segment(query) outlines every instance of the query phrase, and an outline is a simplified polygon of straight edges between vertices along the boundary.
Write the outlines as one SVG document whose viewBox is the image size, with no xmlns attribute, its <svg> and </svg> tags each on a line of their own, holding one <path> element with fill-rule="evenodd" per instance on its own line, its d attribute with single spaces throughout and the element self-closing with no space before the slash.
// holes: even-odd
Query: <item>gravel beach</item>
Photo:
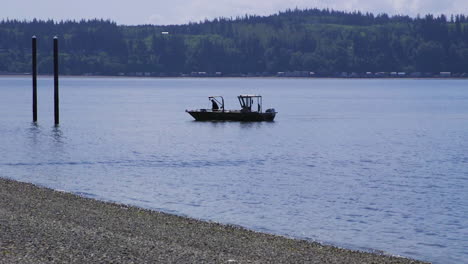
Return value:
<svg viewBox="0 0 468 264">
<path fill-rule="evenodd" d="M 347 250 L 321 244 L 250 231 L 239 227 L 201 221 L 123 205 L 99 201 L 49 189 L 5 179 L 0 179 L 0 263 L 189 263 L 425 263 L 415 260 Z"/>
</svg>

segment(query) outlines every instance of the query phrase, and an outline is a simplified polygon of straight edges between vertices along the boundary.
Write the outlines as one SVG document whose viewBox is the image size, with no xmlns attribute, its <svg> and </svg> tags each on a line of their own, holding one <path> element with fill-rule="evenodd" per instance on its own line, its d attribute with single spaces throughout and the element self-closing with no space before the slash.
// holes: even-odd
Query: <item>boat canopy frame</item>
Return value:
<svg viewBox="0 0 468 264">
<path fill-rule="evenodd" d="M 255 112 L 262 113 L 262 96 L 258 95 L 239 95 L 238 98 L 242 110 L 240 111 Z M 255 100 L 256 101 L 257 107 L 257 111 L 252 111 L 252 107 Z"/>
<path fill-rule="evenodd" d="M 226 111 L 225 110 L 224 105 L 224 98 L 221 96 L 209 96 L 208 98 L 210 102 L 213 100 L 219 105 L 222 112 Z"/>
</svg>

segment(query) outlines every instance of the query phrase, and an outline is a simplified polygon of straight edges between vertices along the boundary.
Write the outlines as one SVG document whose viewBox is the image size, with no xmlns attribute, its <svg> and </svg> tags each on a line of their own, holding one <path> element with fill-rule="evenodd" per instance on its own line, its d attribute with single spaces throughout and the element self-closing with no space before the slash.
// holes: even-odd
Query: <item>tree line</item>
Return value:
<svg viewBox="0 0 468 264">
<path fill-rule="evenodd" d="M 350 72 L 389 72 L 393 71 L 416 72 L 438 72 L 447 71 L 457 73 L 468 72 L 468 18 L 464 15 L 441 16 L 428 15 L 415 17 L 355 12 L 347 12 L 324 9 L 294 9 L 267 16 L 247 16 L 231 18 L 220 18 L 182 25 L 142 25 L 134 26 L 118 25 L 112 21 L 99 19 L 75 21 L 34 20 L 30 21 L 0 20 L 0 72 L 23 73 L 31 71 L 31 37 L 36 34 L 38 41 L 38 62 L 39 72 L 45 74 L 52 72 L 52 37 L 59 36 L 61 73 L 75 75 L 88 74 L 116 75 L 145 72 L 163 75 L 174 75 L 193 72 L 220 72 L 224 74 L 273 73 L 281 71 L 305 71 L 323 73 Z"/>
</svg>

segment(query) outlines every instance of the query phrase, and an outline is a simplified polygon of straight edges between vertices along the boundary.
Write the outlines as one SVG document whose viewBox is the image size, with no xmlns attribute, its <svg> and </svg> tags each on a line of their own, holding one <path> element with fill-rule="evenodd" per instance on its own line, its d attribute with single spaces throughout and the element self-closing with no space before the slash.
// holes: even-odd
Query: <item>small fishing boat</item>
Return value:
<svg viewBox="0 0 468 264">
<path fill-rule="evenodd" d="M 243 121 L 247 122 L 264 121 L 273 121 L 277 112 L 273 108 L 267 109 L 264 113 L 262 109 L 262 96 L 258 95 L 239 95 L 238 98 L 241 108 L 240 110 L 225 110 L 224 99 L 222 96 L 212 96 L 208 97 L 212 104 L 212 109 L 185 110 L 197 121 Z"/>
</svg>

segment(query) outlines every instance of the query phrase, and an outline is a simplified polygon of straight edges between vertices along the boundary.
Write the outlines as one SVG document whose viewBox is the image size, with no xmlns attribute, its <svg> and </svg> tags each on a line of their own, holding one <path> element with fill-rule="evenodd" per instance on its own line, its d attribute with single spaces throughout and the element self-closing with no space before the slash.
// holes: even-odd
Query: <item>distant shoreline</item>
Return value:
<svg viewBox="0 0 468 264">
<path fill-rule="evenodd" d="M 145 263 L 266 263 L 410 263 L 416 264 L 425 262 L 400 257 L 342 249 L 322 244 L 251 231 L 240 227 L 209 222 L 143 209 L 126 205 L 100 201 L 12 180 L 0 178 L 0 212 L 1 226 L 0 254 L 4 263 L 43 263 L 47 262 L 68 263 L 98 263 L 105 262 L 126 263 L 130 262 Z"/>
<path fill-rule="evenodd" d="M 286 79 L 308 79 L 312 80 L 329 79 L 357 80 L 423 80 L 468 80 L 468 77 L 291 77 L 269 76 L 200 76 L 194 77 L 196 76 L 126 76 L 104 75 L 60 75 L 60 78 L 87 78 L 91 79 L 93 78 L 98 79 L 105 78 L 128 79 L 134 78 L 141 79 Z M 31 78 L 31 74 L 0 74 L 0 78 L 13 78 L 18 77 Z M 38 75 L 38 78 L 53 78 L 53 75 Z"/>
</svg>

